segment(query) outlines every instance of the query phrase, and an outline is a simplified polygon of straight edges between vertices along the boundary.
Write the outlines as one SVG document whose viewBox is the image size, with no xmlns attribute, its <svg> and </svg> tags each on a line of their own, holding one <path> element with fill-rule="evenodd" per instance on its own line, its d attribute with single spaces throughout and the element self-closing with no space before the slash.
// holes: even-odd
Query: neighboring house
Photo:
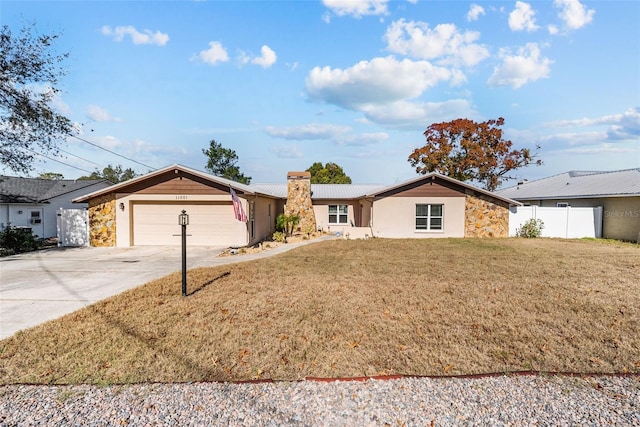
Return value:
<svg viewBox="0 0 640 427">
<path fill-rule="evenodd" d="M 599 206 L 603 207 L 602 237 L 622 240 L 637 241 L 640 237 L 640 168 L 612 171 L 572 171 L 529 182 L 524 181 L 515 186 L 495 192 L 501 196 L 516 200 L 526 205 L 545 207 L 595 207 Z"/>
<path fill-rule="evenodd" d="M 426 238 L 437 237 L 508 237 L 509 206 L 521 204 L 515 201 L 438 174 L 429 174 L 391 186 L 311 184 L 309 172 L 288 172 L 286 184 L 261 184 L 245 185 L 178 165 L 173 165 L 75 199 L 89 205 L 90 241 L 93 246 L 180 245 L 178 216 L 184 209 L 189 216 L 188 242 L 192 245 L 233 246 L 252 245 L 270 237 L 274 231 L 277 214 L 286 212 L 300 215 L 299 231 L 308 232 L 318 229 L 358 237 Z M 247 224 L 236 220 L 230 190 L 234 190 L 247 216 Z"/>
<path fill-rule="evenodd" d="M 35 236 L 45 238 L 57 236 L 57 216 L 59 208 L 70 209 L 77 209 L 88 206 L 75 204 L 71 200 L 85 194 L 109 187 L 113 184 L 106 180 L 50 180 L 35 178 L 0 176 L 0 227 L 4 228 L 9 225 L 13 227 L 23 227 L 30 228 Z"/>
</svg>

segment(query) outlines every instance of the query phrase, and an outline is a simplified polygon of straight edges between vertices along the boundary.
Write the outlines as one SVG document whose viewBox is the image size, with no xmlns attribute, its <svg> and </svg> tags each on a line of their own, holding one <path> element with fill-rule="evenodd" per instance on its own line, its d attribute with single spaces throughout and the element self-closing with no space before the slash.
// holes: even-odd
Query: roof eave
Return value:
<svg viewBox="0 0 640 427">
<path fill-rule="evenodd" d="M 101 195 L 115 192 L 125 187 L 165 173 L 172 170 L 180 171 L 191 174 L 222 185 L 229 186 L 235 190 L 239 190 L 246 194 L 257 194 L 247 185 L 238 183 L 198 171 L 178 164 L 174 164 L 157 170 L 136 178 L 113 185 L 104 189 L 99 190 L 77 198 L 72 200 L 75 203 L 82 203 Z"/>
</svg>

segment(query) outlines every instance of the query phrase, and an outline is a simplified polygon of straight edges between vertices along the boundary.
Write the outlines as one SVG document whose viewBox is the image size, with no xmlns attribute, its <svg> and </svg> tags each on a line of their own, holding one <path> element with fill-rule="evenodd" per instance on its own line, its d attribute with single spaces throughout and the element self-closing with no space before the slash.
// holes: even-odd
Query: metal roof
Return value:
<svg viewBox="0 0 640 427">
<path fill-rule="evenodd" d="M 58 180 L 52 180 L 36 178 L 0 176 L 0 203 L 45 203 L 49 200 L 71 192 L 91 187 L 97 184 L 104 183 L 105 187 L 111 183 L 106 180 L 68 180 L 64 179 Z"/>
<path fill-rule="evenodd" d="M 339 200 L 354 199 L 363 197 L 369 194 L 385 188 L 385 186 L 377 184 L 311 184 L 312 200 L 329 200 L 334 199 Z M 251 184 L 251 187 L 258 192 L 280 198 L 287 198 L 287 183 L 259 183 L 257 184 Z"/>
<path fill-rule="evenodd" d="M 572 171 L 529 182 L 524 182 L 512 187 L 497 191 L 496 194 L 518 200 L 565 199 L 607 197 L 619 197 L 640 196 L 640 168 L 612 171 Z"/>
<path fill-rule="evenodd" d="M 374 197 L 385 192 L 389 191 L 424 180 L 439 178 L 446 180 L 461 186 L 496 198 L 512 204 L 521 204 L 507 197 L 493 193 L 436 173 L 431 173 L 389 186 L 378 184 L 311 184 L 312 200 L 350 200 L 368 197 Z M 82 202 L 102 194 L 116 191 L 132 184 L 173 170 L 185 172 L 201 177 L 210 181 L 225 185 L 241 191 L 246 194 L 259 194 L 282 199 L 287 199 L 287 183 L 265 183 L 245 185 L 231 180 L 212 175 L 183 166 L 175 164 L 155 171 L 140 177 L 114 185 L 108 188 L 88 194 L 73 201 Z"/>
</svg>

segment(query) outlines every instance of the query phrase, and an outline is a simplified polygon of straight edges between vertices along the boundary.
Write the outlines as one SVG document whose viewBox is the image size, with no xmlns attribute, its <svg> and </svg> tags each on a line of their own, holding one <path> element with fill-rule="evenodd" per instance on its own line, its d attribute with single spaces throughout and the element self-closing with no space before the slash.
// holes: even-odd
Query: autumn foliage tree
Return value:
<svg viewBox="0 0 640 427">
<path fill-rule="evenodd" d="M 496 120 L 490 120 L 478 123 L 468 119 L 457 119 L 450 122 L 437 123 L 430 125 L 424 133 L 427 142 L 425 146 L 415 149 L 408 158 L 411 165 L 416 168 L 416 172 L 422 174 L 436 172 L 463 181 L 471 180 L 479 182 L 486 190 L 493 191 L 499 187 L 503 181 L 514 179 L 510 172 L 533 163 L 539 165 L 543 164 L 541 160 L 537 159 L 537 153 L 532 153 L 529 148 L 512 149 L 512 141 L 503 139 L 503 133 L 500 127 L 504 125 L 504 118 L 500 117 Z"/>
</svg>

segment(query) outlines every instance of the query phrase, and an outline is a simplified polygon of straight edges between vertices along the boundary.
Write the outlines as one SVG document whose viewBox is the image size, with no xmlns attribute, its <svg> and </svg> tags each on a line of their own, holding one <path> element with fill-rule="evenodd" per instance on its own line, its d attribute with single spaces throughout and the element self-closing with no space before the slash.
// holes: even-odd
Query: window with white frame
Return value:
<svg viewBox="0 0 640 427">
<path fill-rule="evenodd" d="M 329 219 L 328 224 L 348 224 L 348 205 L 329 205 L 328 208 L 329 215 Z"/>
<path fill-rule="evenodd" d="M 416 218 L 415 222 L 416 226 L 416 230 L 425 231 L 443 231 L 443 204 L 416 204 Z"/>
</svg>

